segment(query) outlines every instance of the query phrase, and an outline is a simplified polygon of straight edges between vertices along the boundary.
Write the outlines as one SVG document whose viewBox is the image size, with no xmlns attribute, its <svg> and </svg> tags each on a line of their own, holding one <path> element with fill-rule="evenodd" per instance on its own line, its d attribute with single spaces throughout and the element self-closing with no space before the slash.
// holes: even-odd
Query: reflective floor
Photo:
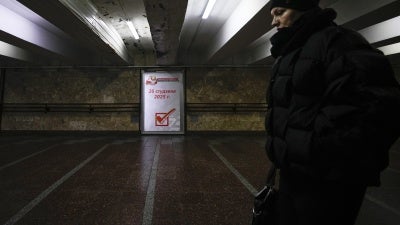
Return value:
<svg viewBox="0 0 400 225">
<path fill-rule="evenodd" d="M 256 135 L 232 136 L 228 135 L 148 136 L 109 135 L 87 136 L 4 136 L 0 137 L 0 224 L 99 224 L 116 225 L 120 224 L 157 225 L 250 225 L 253 196 L 263 185 L 268 165 L 268 161 L 264 153 L 264 137 Z M 382 175 L 382 187 L 369 189 L 356 225 L 398 225 L 400 220 L 400 141 L 391 149 L 391 165 Z"/>
</svg>

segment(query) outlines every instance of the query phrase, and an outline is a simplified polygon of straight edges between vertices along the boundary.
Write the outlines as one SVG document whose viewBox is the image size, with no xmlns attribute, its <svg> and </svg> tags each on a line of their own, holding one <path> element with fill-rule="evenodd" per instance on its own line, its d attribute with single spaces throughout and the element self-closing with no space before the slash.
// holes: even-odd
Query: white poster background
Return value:
<svg viewBox="0 0 400 225">
<path fill-rule="evenodd" d="M 142 124 L 141 129 L 143 133 L 173 133 L 180 134 L 184 132 L 184 102 L 183 75 L 182 71 L 163 71 L 149 72 L 143 71 L 142 76 L 142 114 L 141 118 Z"/>
</svg>

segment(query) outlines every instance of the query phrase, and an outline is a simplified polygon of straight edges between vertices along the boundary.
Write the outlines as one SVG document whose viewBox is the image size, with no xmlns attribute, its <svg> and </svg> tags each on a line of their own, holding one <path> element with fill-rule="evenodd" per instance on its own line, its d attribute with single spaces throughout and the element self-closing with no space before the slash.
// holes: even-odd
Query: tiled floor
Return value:
<svg viewBox="0 0 400 225">
<path fill-rule="evenodd" d="M 262 187 L 268 162 L 264 152 L 264 138 L 260 136 L 195 136 L 122 136 L 100 135 L 83 137 L 65 136 L 0 136 L 0 224 L 49 224 L 54 225 L 97 224 L 116 225 L 121 224 L 158 225 L 250 225 L 253 195 Z M 391 165 L 383 174 L 383 185 L 379 188 L 370 188 L 363 204 L 357 225 L 398 225 L 400 220 L 400 141 L 391 149 Z"/>
</svg>

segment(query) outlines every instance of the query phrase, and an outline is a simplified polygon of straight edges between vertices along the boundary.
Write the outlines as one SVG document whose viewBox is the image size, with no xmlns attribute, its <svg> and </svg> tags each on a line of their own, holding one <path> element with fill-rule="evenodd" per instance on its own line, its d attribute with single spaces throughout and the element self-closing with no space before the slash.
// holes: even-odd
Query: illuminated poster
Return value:
<svg viewBox="0 0 400 225">
<path fill-rule="evenodd" d="M 183 75 L 182 71 L 158 71 L 154 72 L 142 71 L 142 105 L 141 128 L 142 133 L 171 133 L 180 134 L 184 132 L 184 102 Z"/>
</svg>

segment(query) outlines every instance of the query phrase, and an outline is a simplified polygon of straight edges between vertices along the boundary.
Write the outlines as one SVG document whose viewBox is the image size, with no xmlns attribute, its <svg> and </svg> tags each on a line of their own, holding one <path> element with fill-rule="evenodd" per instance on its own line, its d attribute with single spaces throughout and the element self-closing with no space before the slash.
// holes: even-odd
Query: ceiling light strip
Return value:
<svg viewBox="0 0 400 225">
<path fill-rule="evenodd" d="M 29 52 L 23 49 L 13 45 L 7 43 L 2 41 L 0 41 L 0 55 L 16 59 L 27 61 L 34 61 L 34 57 L 31 57 Z"/>
<path fill-rule="evenodd" d="M 400 16 L 398 16 L 368 27 L 358 31 L 361 35 L 363 35 L 370 43 L 374 43 L 385 40 L 395 37 L 400 36 L 400 29 L 398 29 L 400 22 Z"/>
<path fill-rule="evenodd" d="M 216 0 L 209 0 L 205 10 L 203 14 L 202 19 L 207 19 L 209 16 L 216 2 Z"/>
<path fill-rule="evenodd" d="M 400 53 L 400 43 L 394 43 L 396 44 L 386 45 L 388 46 L 383 46 L 379 48 L 378 49 L 382 51 L 385 55 L 390 55 Z"/>
<path fill-rule="evenodd" d="M 138 40 L 139 38 L 139 36 L 132 22 L 130 21 L 128 21 L 126 22 L 135 39 Z"/>
</svg>

